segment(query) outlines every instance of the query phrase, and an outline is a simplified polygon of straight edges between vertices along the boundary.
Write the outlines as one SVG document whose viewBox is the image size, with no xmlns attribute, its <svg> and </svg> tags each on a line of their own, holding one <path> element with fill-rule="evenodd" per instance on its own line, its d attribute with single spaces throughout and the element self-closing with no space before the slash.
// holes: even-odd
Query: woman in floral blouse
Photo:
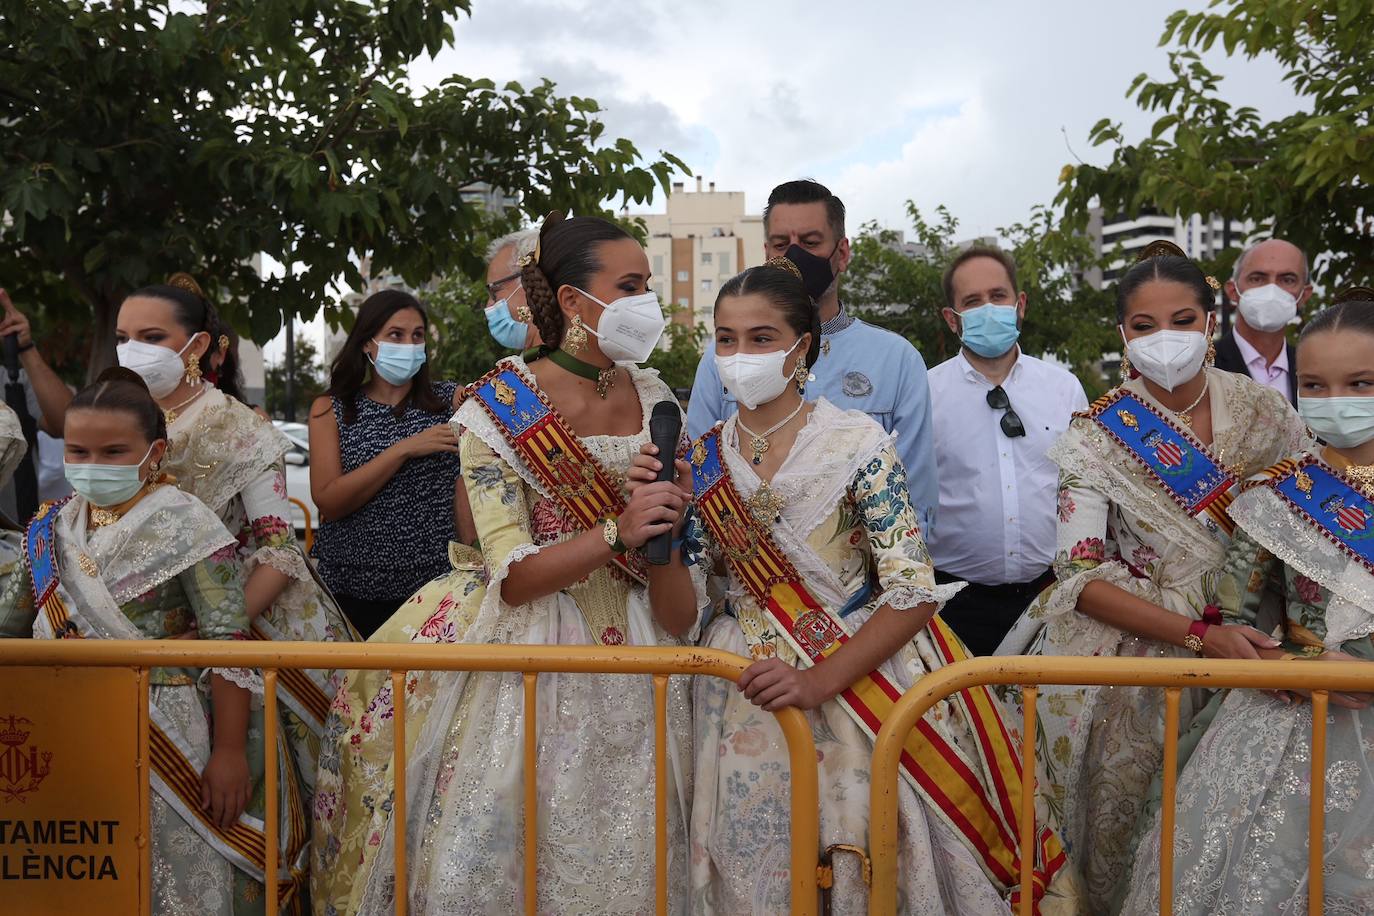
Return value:
<svg viewBox="0 0 1374 916">
<path fill-rule="evenodd" d="M 1240 481 L 1304 444 L 1304 425 L 1281 395 L 1242 376 L 1204 366 L 1214 325 L 1214 290 L 1202 271 L 1172 244 L 1156 242 L 1123 277 L 1116 288 L 1118 317 L 1130 364 L 1140 372 L 1078 416 L 1048 454 L 1061 468 L 1055 583 L 1040 596 L 1002 644 L 1000 654 L 1171 656 L 1253 657 L 1273 641 L 1252 628 L 1236 624 L 1210 627 L 1201 637 L 1192 632 L 1193 621 L 1219 620 L 1216 583 L 1230 534 L 1224 509 Z M 1164 696 L 1158 688 L 1048 686 L 1041 689 L 1038 738 L 1070 855 L 1084 873 L 1091 912 L 1105 912 L 1129 865 L 1132 836 L 1162 756 Z M 1179 726 L 1186 730 L 1204 698 L 1185 693 Z"/>
<path fill-rule="evenodd" d="M 1374 550 L 1369 546 L 1374 527 L 1374 289 L 1338 293 L 1335 304 L 1306 325 L 1298 349 L 1298 410 L 1328 445 L 1306 451 L 1254 478 L 1230 509 L 1238 528 L 1218 585 L 1225 618 L 1263 627 L 1282 637 L 1283 646 L 1258 649 L 1265 659 L 1374 661 Z M 1174 914 L 1264 914 L 1305 911 L 1309 886 L 1308 809 L 1313 714 L 1307 698 L 1235 689 L 1228 694 L 1179 778 L 1175 835 L 1174 902 Z M 1374 913 L 1374 804 L 1374 717 L 1369 696 L 1331 694 L 1326 747 L 1323 894 L 1327 913 Z M 1159 818 L 1144 835 L 1124 912 L 1130 914 L 1159 912 Z"/>
</svg>

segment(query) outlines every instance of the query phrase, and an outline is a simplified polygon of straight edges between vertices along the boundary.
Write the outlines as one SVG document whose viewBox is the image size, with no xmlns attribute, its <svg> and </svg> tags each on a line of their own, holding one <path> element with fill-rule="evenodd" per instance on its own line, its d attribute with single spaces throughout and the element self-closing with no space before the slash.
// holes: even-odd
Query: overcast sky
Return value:
<svg viewBox="0 0 1374 916">
<path fill-rule="evenodd" d="M 473 15 L 456 23 L 456 47 L 411 68 L 415 82 L 430 86 L 451 73 L 530 82 L 546 75 L 566 94 L 588 95 L 601 102 L 610 134 L 631 138 L 646 154 L 668 148 L 721 190 L 745 190 L 750 212 L 759 212 L 772 185 L 794 177 L 814 177 L 831 187 L 849 206 L 851 228 L 868 219 L 905 229 L 904 201 L 911 197 L 924 211 L 945 203 L 960 221 L 960 237 L 982 235 L 1027 216 L 1030 206 L 1053 199 L 1060 169 L 1076 155 L 1089 162 L 1104 162 L 1109 153 L 1088 145 L 1088 130 L 1101 116 L 1125 121 L 1130 138 L 1139 138 L 1154 120 L 1124 98 L 1136 74 L 1167 75 L 1167 52 L 1157 45 L 1167 13 L 1186 4 L 1177 0 L 1017 2 L 1010 0 L 967 0 L 963 3 L 861 0 L 780 4 L 694 0 L 672 4 L 623 0 L 474 0 Z M 1273 60 L 1226 62 L 1216 53 L 1228 99 L 1256 106 L 1265 115 L 1286 115 L 1295 105 Z"/>
</svg>

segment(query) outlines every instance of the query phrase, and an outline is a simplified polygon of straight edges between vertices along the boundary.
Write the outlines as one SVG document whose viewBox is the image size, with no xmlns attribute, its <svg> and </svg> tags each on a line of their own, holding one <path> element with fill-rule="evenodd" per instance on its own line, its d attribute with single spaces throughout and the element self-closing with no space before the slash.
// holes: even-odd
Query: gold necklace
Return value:
<svg viewBox="0 0 1374 916">
<path fill-rule="evenodd" d="M 767 452 L 770 446 L 768 438 L 786 425 L 797 416 L 806 402 L 801 399 L 796 408 L 781 421 L 759 435 L 749 429 L 737 415 L 737 427 L 749 436 L 752 453 L 752 464 L 757 465 L 761 463 L 763 454 Z"/>
<path fill-rule="evenodd" d="M 122 519 L 132 507 L 138 503 L 149 488 L 156 485 L 154 475 L 150 475 L 133 497 L 118 506 L 110 507 L 100 507 L 93 505 L 89 505 L 89 520 L 92 528 L 102 528 L 116 523 Z"/>
<path fill-rule="evenodd" d="M 1201 402 L 1207 394 L 1210 380 L 1205 377 L 1203 388 L 1198 397 L 1190 404 L 1181 410 L 1177 410 L 1173 411 L 1179 420 L 1183 424 L 1191 429 L 1193 420 L 1192 419 L 1191 413 Z"/>
<path fill-rule="evenodd" d="M 163 410 L 166 424 L 170 426 L 179 416 L 178 412 L 189 405 L 205 393 L 206 388 L 202 386 L 197 389 L 196 393 L 182 402 L 169 408 Z"/>
</svg>

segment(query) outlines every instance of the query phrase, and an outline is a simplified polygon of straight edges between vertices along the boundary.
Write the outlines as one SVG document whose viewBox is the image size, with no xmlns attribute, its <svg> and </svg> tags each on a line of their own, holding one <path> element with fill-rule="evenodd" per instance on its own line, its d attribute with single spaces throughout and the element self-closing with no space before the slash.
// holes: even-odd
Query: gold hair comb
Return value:
<svg viewBox="0 0 1374 916">
<path fill-rule="evenodd" d="M 176 272 L 167 279 L 167 285 L 189 292 L 203 299 L 206 298 L 204 293 L 201 287 L 198 283 L 189 273 L 183 272 Z"/>
<path fill-rule="evenodd" d="M 1176 244 L 1170 241 L 1161 239 L 1149 243 L 1139 254 L 1136 259 L 1137 263 L 1148 260 L 1161 257 L 1178 257 L 1187 258 L 1185 252 Z"/>
<path fill-rule="evenodd" d="M 783 270 L 791 273 L 800 280 L 803 279 L 802 273 L 796 264 L 789 259 L 783 256 L 779 256 L 768 259 L 762 266 L 770 268 Z"/>
<path fill-rule="evenodd" d="M 1332 301 L 1333 305 L 1348 302 L 1369 302 L 1374 303 L 1374 289 L 1366 286 L 1352 285 L 1342 289 L 1335 294 Z"/>
</svg>

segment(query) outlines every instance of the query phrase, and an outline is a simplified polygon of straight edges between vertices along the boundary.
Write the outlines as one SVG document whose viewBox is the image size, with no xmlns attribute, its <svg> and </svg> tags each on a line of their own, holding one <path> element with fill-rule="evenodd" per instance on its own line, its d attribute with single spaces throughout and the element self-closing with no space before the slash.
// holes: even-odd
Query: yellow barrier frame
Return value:
<svg viewBox="0 0 1374 916">
<path fill-rule="evenodd" d="M 312 515 L 308 507 L 305 502 L 297 498 L 288 498 L 288 502 L 294 505 L 302 511 L 304 520 L 304 552 L 308 558 L 313 545 L 314 534 L 312 520 Z"/>
<path fill-rule="evenodd" d="M 923 676 L 900 700 L 875 740 L 871 776 L 870 845 L 873 879 L 869 902 L 869 916 L 895 916 L 897 896 L 897 802 L 899 757 L 905 737 L 938 701 L 974 685 L 1022 685 L 1025 737 L 1035 735 L 1038 685 L 1160 686 L 1166 690 L 1164 765 L 1161 831 L 1170 841 L 1160 845 L 1160 916 L 1172 916 L 1173 856 L 1179 699 L 1182 688 L 1250 688 L 1310 691 L 1313 713 L 1310 799 L 1325 799 L 1326 719 L 1329 692 L 1374 693 L 1374 664 L 1358 661 L 1187 659 L 1050 656 L 980 657 L 956 663 Z M 1324 803 L 1309 804 L 1309 915 L 1323 914 L 1323 845 Z M 1019 825 L 1021 849 L 1031 849 L 1034 832 L 1035 740 L 1024 740 L 1022 768 L 1023 799 Z M 1032 887 L 1033 856 L 1022 856 L 1021 887 Z M 1019 916 L 1031 916 L 1034 896 L 1025 892 L 1020 901 Z"/>
<path fill-rule="evenodd" d="M 136 711 L 139 745 L 141 844 L 144 876 L 151 876 L 150 805 L 148 742 L 149 667 L 245 667 L 262 669 L 264 679 L 266 748 L 274 748 L 277 738 L 277 670 L 285 668 L 390 670 L 394 711 L 393 754 L 395 777 L 393 818 L 403 825 L 406 816 L 405 755 L 405 677 L 409 671 L 454 670 L 525 673 L 525 799 L 527 812 L 533 812 L 536 797 L 534 695 L 539 673 L 599 673 L 652 675 L 654 685 L 656 770 L 656 912 L 667 914 L 668 896 L 667 864 L 666 707 L 668 678 L 672 675 L 707 675 L 735 681 L 751 661 L 719 650 L 630 647 L 324 643 L 294 642 L 143 640 L 7 640 L 0 643 L 0 666 L 133 667 L 139 674 L 140 711 Z M 817 872 L 819 850 L 818 777 L 814 742 L 805 715 L 793 707 L 774 713 L 788 745 L 791 771 L 791 896 L 793 914 L 814 916 L 818 905 Z M 266 913 L 278 914 L 278 840 L 277 755 L 266 753 Z M 536 913 L 537 816 L 525 817 L 525 910 Z M 404 916 L 407 906 L 406 843 L 395 842 L 396 915 Z M 139 889 L 142 901 L 149 902 L 151 887 Z"/>
</svg>

